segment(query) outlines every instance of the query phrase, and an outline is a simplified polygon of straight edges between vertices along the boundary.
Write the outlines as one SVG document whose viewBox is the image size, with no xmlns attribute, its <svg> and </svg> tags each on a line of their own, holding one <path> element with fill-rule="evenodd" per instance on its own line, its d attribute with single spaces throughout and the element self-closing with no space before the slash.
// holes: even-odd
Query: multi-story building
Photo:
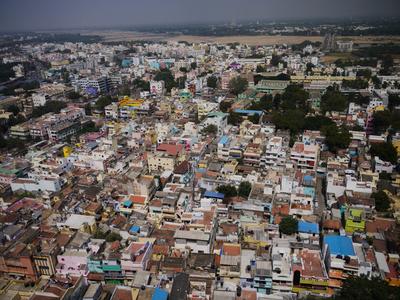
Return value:
<svg viewBox="0 0 400 300">
<path fill-rule="evenodd" d="M 301 169 L 308 169 L 315 170 L 317 166 L 318 161 L 319 153 L 320 150 L 318 145 L 307 145 L 303 143 L 297 142 L 292 146 L 290 157 L 293 162 L 295 162 L 297 167 Z"/>
</svg>

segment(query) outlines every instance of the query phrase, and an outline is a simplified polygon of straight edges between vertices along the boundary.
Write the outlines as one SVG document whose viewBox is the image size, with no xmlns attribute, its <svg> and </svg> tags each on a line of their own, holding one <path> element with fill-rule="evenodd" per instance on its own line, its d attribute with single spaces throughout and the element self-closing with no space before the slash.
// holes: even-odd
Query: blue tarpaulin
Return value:
<svg viewBox="0 0 400 300">
<path fill-rule="evenodd" d="M 319 234 L 319 227 L 317 223 L 306 222 L 304 221 L 299 221 L 298 224 L 298 231 L 302 233 Z"/>
<path fill-rule="evenodd" d="M 167 292 L 164 290 L 157 288 L 156 288 L 153 294 L 152 299 L 153 300 L 167 300 L 168 298 L 168 292 Z"/>
<path fill-rule="evenodd" d="M 224 194 L 212 191 L 206 191 L 204 195 L 204 197 L 209 198 L 225 199 L 224 198 Z"/>
<path fill-rule="evenodd" d="M 330 250 L 330 253 L 333 255 L 352 256 L 356 255 L 355 254 L 352 241 L 349 237 L 345 236 L 328 235 L 324 237 L 324 244 L 328 245 Z"/>
<path fill-rule="evenodd" d="M 131 227 L 129 231 L 134 233 L 138 233 L 140 230 L 140 226 L 137 226 L 135 225 Z"/>
</svg>

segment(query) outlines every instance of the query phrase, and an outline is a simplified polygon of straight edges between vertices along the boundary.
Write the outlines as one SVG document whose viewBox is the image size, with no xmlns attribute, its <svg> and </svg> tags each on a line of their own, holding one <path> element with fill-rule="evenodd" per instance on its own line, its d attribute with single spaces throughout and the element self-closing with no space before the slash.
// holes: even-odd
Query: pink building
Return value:
<svg viewBox="0 0 400 300">
<path fill-rule="evenodd" d="M 62 255 L 58 255 L 57 258 L 58 263 L 56 267 L 56 272 L 59 274 L 66 276 L 66 275 L 77 276 L 87 276 L 88 272 L 88 258 L 90 254 L 84 248 L 79 250 L 66 250 Z"/>
</svg>

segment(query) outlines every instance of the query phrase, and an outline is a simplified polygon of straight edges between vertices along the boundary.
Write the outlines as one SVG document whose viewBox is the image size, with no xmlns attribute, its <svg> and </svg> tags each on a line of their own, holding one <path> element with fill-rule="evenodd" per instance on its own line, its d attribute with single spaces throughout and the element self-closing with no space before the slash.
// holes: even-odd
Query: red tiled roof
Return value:
<svg viewBox="0 0 400 300">
<path fill-rule="evenodd" d="M 166 152 L 170 155 L 171 155 L 175 156 L 179 154 L 178 153 L 182 152 L 183 148 L 183 145 L 181 144 L 164 144 L 166 143 L 158 145 L 157 150 L 157 151 L 161 151 Z"/>
</svg>

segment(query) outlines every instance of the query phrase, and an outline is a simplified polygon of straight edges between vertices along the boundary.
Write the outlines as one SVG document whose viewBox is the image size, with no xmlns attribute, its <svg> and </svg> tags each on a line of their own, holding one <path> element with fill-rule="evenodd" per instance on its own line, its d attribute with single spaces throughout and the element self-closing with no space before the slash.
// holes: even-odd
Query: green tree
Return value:
<svg viewBox="0 0 400 300">
<path fill-rule="evenodd" d="M 55 113 L 59 113 L 61 110 L 62 109 L 66 107 L 67 105 L 65 102 L 52 100 L 51 101 L 47 101 L 45 105 L 41 107 L 34 108 L 33 112 L 32 113 L 32 117 L 39 117 L 45 114 L 50 112 Z"/>
<path fill-rule="evenodd" d="M 207 78 L 207 87 L 215 89 L 217 86 L 218 82 L 218 78 L 215 76 L 213 75 Z"/>
<path fill-rule="evenodd" d="M 254 115 L 250 115 L 248 118 L 248 120 L 252 122 L 254 124 L 259 124 L 260 119 L 260 115 L 258 114 L 252 114 Z"/>
<path fill-rule="evenodd" d="M 216 125 L 212 124 L 209 124 L 211 125 L 207 125 L 202 131 L 202 133 L 206 134 L 215 135 L 216 135 L 218 131 L 218 127 Z"/>
<path fill-rule="evenodd" d="M 398 94 L 394 94 L 390 93 L 388 99 L 388 103 L 389 101 L 388 106 L 390 110 L 391 110 L 396 107 L 400 105 L 400 95 Z"/>
<path fill-rule="evenodd" d="M 293 134 L 297 134 L 304 126 L 304 112 L 300 110 L 296 110 L 292 109 L 284 112 L 277 112 L 273 113 L 272 117 L 272 121 L 276 126 L 279 129 L 288 129 Z"/>
<path fill-rule="evenodd" d="M 73 91 L 71 92 L 67 95 L 68 100 L 69 99 L 72 100 L 76 100 L 80 98 L 82 96 L 77 92 Z"/>
<path fill-rule="evenodd" d="M 242 120 L 242 116 L 239 114 L 232 111 L 231 111 L 228 116 L 228 123 L 235 126 L 239 126 L 241 124 Z"/>
<path fill-rule="evenodd" d="M 128 96 L 132 95 L 131 94 L 131 90 L 129 85 L 125 84 L 120 87 L 119 86 L 118 93 L 119 95 Z"/>
<path fill-rule="evenodd" d="M 249 198 L 248 197 L 251 191 L 252 187 L 251 183 L 247 181 L 244 181 L 240 183 L 238 190 L 238 195 L 245 198 Z"/>
<path fill-rule="evenodd" d="M 373 118 L 373 127 L 374 133 L 378 134 L 386 132 L 387 129 L 391 126 L 392 122 L 392 115 L 390 111 L 385 110 L 383 111 L 378 111 L 374 113 Z"/>
<path fill-rule="evenodd" d="M 150 91 L 150 82 L 143 80 L 140 78 L 136 78 L 133 82 L 134 87 L 141 90 L 146 91 Z"/>
<path fill-rule="evenodd" d="M 220 193 L 224 194 L 224 197 L 227 198 L 234 197 L 238 194 L 235 186 L 231 185 L 219 185 L 216 190 Z"/>
<path fill-rule="evenodd" d="M 321 131 L 325 136 L 325 142 L 328 147 L 330 151 L 336 153 L 338 149 L 343 149 L 347 148 L 351 140 L 351 135 L 348 130 L 345 126 L 338 127 L 336 124 L 326 126 L 322 127 Z"/>
<path fill-rule="evenodd" d="M 96 109 L 100 110 L 104 110 L 105 106 L 106 106 L 112 103 L 112 97 L 108 95 L 107 96 L 103 96 L 99 97 L 95 104 L 96 108 Z"/>
<path fill-rule="evenodd" d="M 375 207 L 377 211 L 382 212 L 386 212 L 390 207 L 391 202 L 388 196 L 384 191 L 380 190 L 380 191 L 374 193 L 373 192 L 371 196 L 375 201 Z"/>
<path fill-rule="evenodd" d="M 230 101 L 224 101 L 220 102 L 219 108 L 222 112 L 226 113 L 231 108 L 232 104 Z"/>
<path fill-rule="evenodd" d="M 291 235 L 297 232 L 298 230 L 298 220 L 291 216 L 287 216 L 282 219 L 279 225 L 279 231 L 284 234 Z"/>
<path fill-rule="evenodd" d="M 155 75 L 154 80 L 159 81 L 164 81 L 166 90 L 168 92 L 170 92 L 172 88 L 176 87 L 177 85 L 172 74 L 170 70 L 166 69 L 162 69 Z"/>
<path fill-rule="evenodd" d="M 237 96 L 238 95 L 242 93 L 246 90 L 248 86 L 248 82 L 247 79 L 246 79 L 239 76 L 232 78 L 229 83 L 229 88 L 230 92 Z"/>
<path fill-rule="evenodd" d="M 400 288 L 394 287 L 389 286 L 388 282 L 379 278 L 368 279 L 367 277 L 363 276 L 351 276 L 344 280 L 342 287 L 334 297 L 334 300 L 375 300 L 379 299 L 392 300 L 396 300 L 400 299 Z"/>
<path fill-rule="evenodd" d="M 308 106 L 307 101 L 309 97 L 309 93 L 302 88 L 301 86 L 297 85 L 289 85 L 285 90 L 281 97 L 281 101 L 280 105 L 281 109 L 286 110 L 297 108 L 306 111 L 308 110 Z"/>
<path fill-rule="evenodd" d="M 393 144 L 389 142 L 384 142 L 386 143 L 376 143 L 371 145 L 370 152 L 373 157 L 378 156 L 381 160 L 389 162 L 393 164 L 397 163 L 397 151 Z"/>
<path fill-rule="evenodd" d="M 321 101 L 321 108 L 322 112 L 333 112 L 331 111 L 343 112 L 347 107 L 347 103 L 346 98 L 340 91 L 335 88 L 328 88 L 324 95 L 322 96 Z"/>
<path fill-rule="evenodd" d="M 192 62 L 191 65 L 190 64 L 192 70 L 195 70 L 197 67 L 197 63 L 196 62 Z"/>
<path fill-rule="evenodd" d="M 185 87 L 185 85 L 187 77 L 186 75 L 178 78 L 177 79 L 177 87 L 180 89 L 184 89 Z"/>
<path fill-rule="evenodd" d="M 256 70 L 257 73 L 261 73 L 266 72 L 266 67 L 262 65 L 257 65 Z"/>
<path fill-rule="evenodd" d="M 6 110 L 9 112 L 13 113 L 15 117 L 16 116 L 19 114 L 20 110 L 18 106 L 14 104 L 12 104 L 8 106 Z"/>
<path fill-rule="evenodd" d="M 368 87 L 368 81 L 364 80 L 360 78 L 355 79 L 357 80 L 343 80 L 342 85 L 342 87 L 346 88 L 355 89 L 364 89 Z"/>
<path fill-rule="evenodd" d="M 323 116 L 309 116 L 304 119 L 304 127 L 302 127 L 306 130 L 321 130 L 322 127 L 327 126 L 334 124 L 334 123 L 330 118 Z"/>
<path fill-rule="evenodd" d="M 121 235 L 115 232 L 112 232 L 108 234 L 105 239 L 107 243 L 108 242 L 112 242 L 117 241 L 123 240 L 122 239 Z"/>
</svg>

